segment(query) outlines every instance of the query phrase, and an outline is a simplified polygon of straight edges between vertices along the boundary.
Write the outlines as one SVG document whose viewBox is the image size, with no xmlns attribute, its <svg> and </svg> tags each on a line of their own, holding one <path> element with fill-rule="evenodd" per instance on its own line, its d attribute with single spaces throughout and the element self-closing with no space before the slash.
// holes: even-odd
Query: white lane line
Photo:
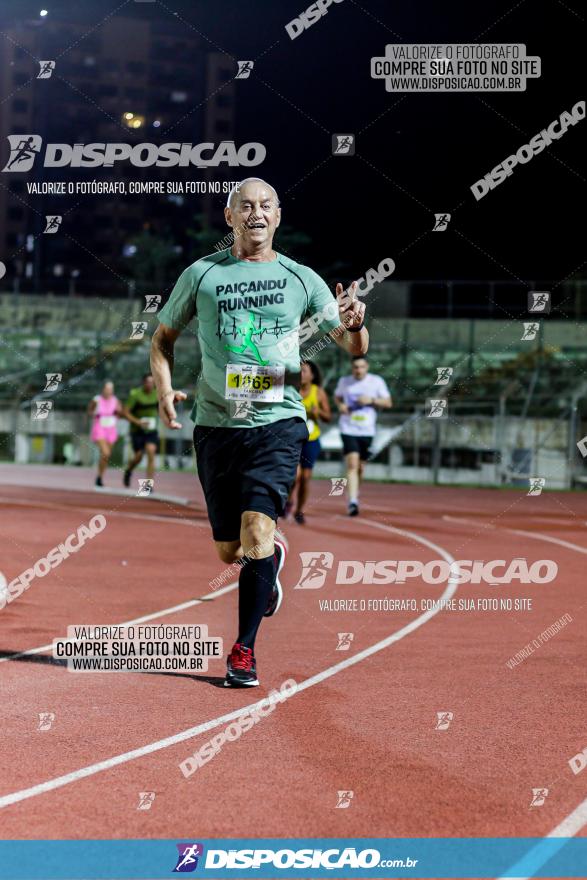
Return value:
<svg viewBox="0 0 587 880">
<path fill-rule="evenodd" d="M 0 797 L 0 808 L 43 794 L 120 765 L 185 741 L 235 719 L 259 705 L 259 700 L 196 726 L 130 751 L 123 753 L 33 786 Z M 324 681 L 395 643 L 419 628 L 439 612 L 439 607 L 426 611 L 395 633 L 354 655 L 301 682 L 291 699 L 304 690 Z M 456 593 L 459 574 L 459 570 L 452 556 L 442 548 L 422 536 L 362 518 L 361 522 L 374 526 L 386 531 L 408 537 L 426 546 L 441 555 L 451 566 L 451 573 L 444 591 L 440 599 L 449 599 Z"/>
<path fill-rule="evenodd" d="M 507 531 L 521 536 L 533 538 L 562 546 L 568 549 L 574 550 L 583 554 L 587 554 L 587 549 L 579 545 L 538 532 L 531 532 L 523 530 L 510 529 L 505 529 Z"/>
<path fill-rule="evenodd" d="M 215 597 L 223 595 L 235 589 L 238 585 L 238 580 L 227 586 L 194 600 L 190 600 L 168 608 L 154 612 L 145 616 L 113 625 L 125 626 L 137 624 L 156 619 L 205 603 L 212 601 Z M 17 660 L 23 657 L 52 651 L 53 643 L 48 644 L 25 650 L 25 651 L 6 657 L 0 657 L 0 663 Z"/>
<path fill-rule="evenodd" d="M 186 506 L 190 503 L 190 499 L 180 496 L 170 494 L 158 493 L 152 495 L 140 496 L 146 500 L 174 503 L 181 506 Z M 101 495 L 125 496 L 129 498 L 134 497 L 138 497 L 136 493 L 133 489 L 121 489 L 105 487 L 94 487 L 94 491 Z M 83 492 L 92 491 L 85 488 L 79 487 L 68 487 L 67 492 L 72 491 Z"/>
<path fill-rule="evenodd" d="M 165 609 L 157 611 L 139 618 L 112 625 L 127 626 L 142 623 L 178 612 L 202 603 L 211 601 L 215 598 L 225 594 L 237 588 L 238 584 L 238 580 L 222 588 L 223 589 L 216 590 L 197 599 L 187 601 Z M 9 657 L 0 657 L 0 663 L 16 660 L 26 656 L 38 654 L 52 650 L 53 643 L 44 645 L 29 649 Z M 286 550 L 289 550 L 289 543 L 284 535 L 278 529 L 275 534 L 279 535 L 286 545 Z M 139 517 L 152 518 L 149 514 L 136 514 L 135 516 Z"/>
<path fill-rule="evenodd" d="M 534 532 L 523 530 L 514 529 L 501 526 L 498 530 L 555 544 L 587 555 L 587 548 L 540 532 Z M 443 515 L 442 519 L 470 526 L 482 525 L 473 521 L 462 519 L 448 515 Z M 495 530 L 499 527 L 489 523 L 484 523 L 482 528 Z"/>
<path fill-rule="evenodd" d="M 488 522 L 472 520 L 463 518 L 456 517 L 449 515 L 444 514 L 441 519 L 445 520 L 466 525 L 470 527 L 475 526 L 480 526 L 486 529 L 496 529 L 496 526 Z"/>
<path fill-rule="evenodd" d="M 508 870 L 507 876 L 508 880 L 529 880 L 536 870 L 552 857 L 555 851 L 552 845 L 542 842 L 531 849 L 527 854 Z M 574 836 L 587 825 L 587 799 L 585 799 L 555 828 L 545 837 L 545 841 L 550 838 L 561 838 Z M 576 544 L 541 533 L 505 528 L 501 530 L 522 536 L 553 543 L 586 555 L 587 549 Z M 472 526 L 476 524 L 466 520 L 444 515 L 443 519 L 462 523 Z M 532 874 L 524 874 L 530 865 L 533 870 Z M 506 880 L 506 875 L 502 875 L 498 880 Z M 516 871 L 515 878 L 511 872 Z M 561 847 L 565 844 L 561 843 Z"/>
<path fill-rule="evenodd" d="M 22 506 L 30 508 L 40 508 L 53 510 L 60 509 L 71 512 L 76 511 L 85 511 L 96 514 L 96 508 L 73 505 L 59 504 L 57 503 L 31 502 L 20 500 L 16 500 L 9 497 L 0 497 L 0 501 L 12 505 Z M 180 523 L 184 525 L 198 527 L 202 527 L 204 523 L 186 519 L 186 518 L 161 516 L 153 514 L 136 513 L 114 510 L 107 511 L 109 516 L 117 516 L 151 520 L 156 521 Z"/>
<path fill-rule="evenodd" d="M 562 822 L 546 835 L 544 839 L 525 854 L 521 859 L 508 869 L 507 874 L 501 876 L 498 880 L 531 880 L 535 875 L 537 870 L 565 845 L 566 841 L 562 839 L 558 845 L 547 842 L 553 839 L 573 837 L 587 824 L 587 799 L 580 803 Z M 513 871 L 517 872 L 515 878 L 511 875 Z"/>
<path fill-rule="evenodd" d="M 175 606 L 158 611 L 135 620 L 126 621 L 118 625 L 129 625 L 141 623 L 181 611 L 199 604 L 209 601 L 234 589 L 238 586 L 238 580 L 221 589 L 194 600 L 190 600 Z M 114 511 L 107 514 L 111 515 L 177 523 L 199 527 L 199 524 L 192 521 L 179 518 L 163 517 L 149 514 L 133 513 Z M 25 656 L 40 654 L 52 650 L 52 643 L 22 651 L 9 657 L 0 657 L 0 663 L 19 659 Z M 0 497 L 0 501 L 7 500 L 25 506 L 54 508 L 59 507 L 72 511 L 71 506 L 63 505 L 38 504 L 34 502 L 14 501 Z M 94 508 L 74 508 L 78 510 L 86 509 L 95 514 Z M 286 540 L 286 548 L 288 547 Z"/>
</svg>

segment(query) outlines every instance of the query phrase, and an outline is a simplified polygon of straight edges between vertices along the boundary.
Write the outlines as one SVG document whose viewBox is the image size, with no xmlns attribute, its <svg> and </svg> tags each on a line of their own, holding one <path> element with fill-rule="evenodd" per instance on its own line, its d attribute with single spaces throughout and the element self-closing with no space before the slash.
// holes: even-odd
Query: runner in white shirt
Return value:
<svg viewBox="0 0 587 880">
<path fill-rule="evenodd" d="M 390 392 L 384 380 L 379 376 L 369 373 L 368 359 L 363 356 L 355 356 L 352 362 L 352 375 L 339 378 L 335 393 L 335 398 L 340 414 L 339 426 L 343 443 L 347 473 L 348 514 L 355 517 L 359 512 L 359 489 L 363 474 L 365 461 L 369 458 L 371 444 L 374 436 L 378 409 L 388 409 L 393 405 Z"/>
</svg>

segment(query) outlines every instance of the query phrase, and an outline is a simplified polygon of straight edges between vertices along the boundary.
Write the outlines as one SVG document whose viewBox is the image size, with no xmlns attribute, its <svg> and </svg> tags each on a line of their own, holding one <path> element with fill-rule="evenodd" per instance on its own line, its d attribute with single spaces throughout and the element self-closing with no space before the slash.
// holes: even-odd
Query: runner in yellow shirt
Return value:
<svg viewBox="0 0 587 880">
<path fill-rule="evenodd" d="M 288 502 L 289 513 L 294 506 L 293 496 L 297 495 L 297 501 L 295 505 L 294 518 L 298 524 L 305 524 L 304 507 L 308 499 L 310 482 L 314 465 L 321 450 L 319 420 L 328 423 L 331 419 L 331 411 L 327 395 L 322 386 L 322 379 L 320 371 L 316 364 L 311 361 L 305 361 L 301 366 L 301 381 L 300 392 L 307 417 L 307 425 L 309 436 L 302 447 L 295 483 Z"/>
</svg>

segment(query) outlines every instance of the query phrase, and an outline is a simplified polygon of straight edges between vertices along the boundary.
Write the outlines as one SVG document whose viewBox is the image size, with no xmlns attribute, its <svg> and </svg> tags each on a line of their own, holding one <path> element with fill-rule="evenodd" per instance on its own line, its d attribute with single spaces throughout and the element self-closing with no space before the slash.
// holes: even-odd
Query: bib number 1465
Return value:
<svg viewBox="0 0 587 880">
<path fill-rule="evenodd" d="M 231 400 L 251 400 L 261 402 L 279 402 L 283 400 L 284 392 L 284 376 L 285 370 L 283 366 L 263 366 L 240 364 L 227 364 L 226 371 L 225 398 Z"/>
</svg>

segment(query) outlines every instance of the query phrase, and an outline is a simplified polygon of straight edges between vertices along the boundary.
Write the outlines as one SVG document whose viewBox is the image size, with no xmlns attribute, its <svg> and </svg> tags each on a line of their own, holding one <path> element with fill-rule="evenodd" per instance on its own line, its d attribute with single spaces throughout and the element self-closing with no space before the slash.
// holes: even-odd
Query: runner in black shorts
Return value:
<svg viewBox="0 0 587 880">
<path fill-rule="evenodd" d="M 389 409 L 393 404 L 388 387 L 382 377 L 370 373 L 368 359 L 363 354 L 352 358 L 351 375 L 340 378 L 335 391 L 335 398 L 340 414 L 339 426 L 344 449 L 347 477 L 348 515 L 353 516 L 359 515 L 359 492 L 364 470 L 365 463 L 369 458 L 376 427 L 377 411 Z"/>
<path fill-rule="evenodd" d="M 341 438 L 343 443 L 343 450 L 345 456 L 351 453 L 358 453 L 360 461 L 367 461 L 370 456 L 370 449 L 373 439 L 373 435 L 359 437 L 346 434 L 341 434 Z"/>
<path fill-rule="evenodd" d="M 140 464 L 145 452 L 147 456 L 147 479 L 153 479 L 155 474 L 155 457 L 159 449 L 158 420 L 158 398 L 152 373 L 147 373 L 143 376 L 142 385 L 131 390 L 123 410 L 124 417 L 130 422 L 130 437 L 134 455 L 129 461 L 123 475 L 124 486 L 129 487 L 133 470 Z"/>
<path fill-rule="evenodd" d="M 282 513 L 296 473 L 302 445 L 308 435 L 305 412 L 298 389 L 300 374 L 299 327 L 311 315 L 316 333 L 325 334 L 331 331 L 338 344 L 353 355 L 367 352 L 369 335 L 363 325 L 365 305 L 356 298 L 357 282 L 346 291 L 337 283 L 337 301 L 319 275 L 272 250 L 273 237 L 281 218 L 278 197 L 272 186 L 257 178 L 246 179 L 231 193 L 225 213 L 227 224 L 234 229 L 234 246 L 203 258 L 184 270 L 159 316 L 160 324 L 152 338 L 151 364 L 158 392 L 160 416 L 169 429 L 179 429 L 174 403 L 187 397 L 172 387 L 174 341 L 196 315 L 202 366 L 192 418 L 197 422 L 194 437 L 198 468 L 218 555 L 224 563 L 240 562 L 238 636 L 228 658 L 225 685 L 237 687 L 258 686 L 254 653 L 255 638 L 263 616 L 272 616 L 280 605 L 282 594 L 279 575 L 285 559 L 285 545 L 274 538 L 276 520 Z"/>
</svg>

